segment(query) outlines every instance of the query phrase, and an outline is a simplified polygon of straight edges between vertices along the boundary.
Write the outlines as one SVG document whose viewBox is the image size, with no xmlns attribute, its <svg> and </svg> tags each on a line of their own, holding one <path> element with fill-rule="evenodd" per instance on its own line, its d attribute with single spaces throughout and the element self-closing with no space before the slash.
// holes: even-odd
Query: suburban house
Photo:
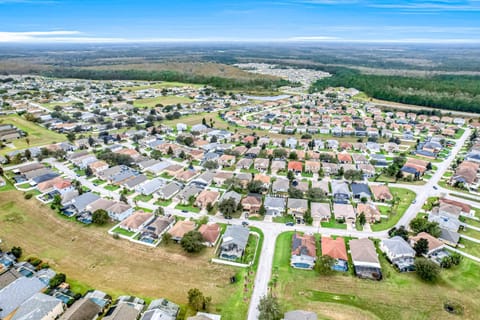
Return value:
<svg viewBox="0 0 480 320">
<path fill-rule="evenodd" d="M 200 232 L 205 242 L 204 244 L 209 247 L 213 247 L 216 243 L 220 235 L 220 227 L 217 223 L 213 223 L 211 224 L 205 224 L 201 225 L 198 231 Z"/>
<path fill-rule="evenodd" d="M 265 197 L 264 206 L 266 211 L 266 215 L 277 216 L 281 216 L 284 214 L 286 205 L 286 200 L 285 198 L 281 198 L 275 197 L 267 196 Z"/>
<path fill-rule="evenodd" d="M 402 237 L 396 236 L 389 239 L 385 239 L 380 242 L 380 250 L 385 253 L 389 261 L 401 272 L 410 271 L 414 270 L 415 251 Z"/>
<path fill-rule="evenodd" d="M 272 193 L 275 195 L 280 196 L 284 196 L 288 195 L 289 185 L 290 187 L 290 182 L 288 179 L 282 178 L 277 178 L 272 184 Z"/>
<path fill-rule="evenodd" d="M 304 214 L 307 212 L 308 208 L 308 201 L 304 199 L 288 198 L 287 206 L 288 214 L 292 215 L 297 222 L 298 223 L 304 223 Z"/>
<path fill-rule="evenodd" d="M 70 307 L 67 310 L 60 318 L 60 320 L 93 320 L 97 318 L 99 313 L 102 311 L 101 307 L 90 299 L 84 297 L 77 301 Z"/>
<path fill-rule="evenodd" d="M 382 279 L 381 267 L 375 247 L 374 243 L 370 239 L 366 238 L 356 239 L 349 241 L 351 255 L 353 263 L 355 269 L 355 273 L 358 277 L 363 278 L 378 280 Z"/>
<path fill-rule="evenodd" d="M 259 171 L 261 172 L 265 172 L 268 170 L 269 164 L 269 159 L 261 158 L 256 158 L 254 161 L 254 169 Z"/>
<path fill-rule="evenodd" d="M 389 201 L 393 200 L 393 197 L 387 185 L 382 184 L 380 185 L 371 185 L 370 188 L 373 194 L 373 196 L 376 201 L 382 202 Z"/>
<path fill-rule="evenodd" d="M 220 186 L 224 185 L 227 180 L 233 177 L 233 173 L 231 172 L 216 172 L 213 178 L 213 182 L 218 186 Z"/>
<path fill-rule="evenodd" d="M 459 219 L 462 212 L 462 208 L 453 204 L 442 202 L 438 207 L 434 207 L 429 214 L 428 219 L 431 222 L 436 222 L 439 224 L 440 228 L 449 230 L 453 232 L 458 232 L 461 222 Z"/>
<path fill-rule="evenodd" d="M 242 195 L 232 190 L 226 192 L 221 196 L 220 201 L 221 201 L 232 198 L 234 201 L 237 206 L 240 202 L 242 198 Z"/>
<path fill-rule="evenodd" d="M 199 193 L 203 191 L 203 189 L 195 185 L 189 184 L 191 185 L 188 185 L 175 196 L 175 199 L 179 201 L 182 204 L 188 204 L 191 198 L 196 198 Z"/>
<path fill-rule="evenodd" d="M 154 193 L 159 190 L 159 189 L 165 185 L 165 181 L 163 179 L 159 178 L 155 178 L 151 180 L 148 180 L 136 186 L 135 187 L 135 191 L 141 194 L 146 195 L 150 195 Z"/>
<path fill-rule="evenodd" d="M 134 208 L 129 205 L 122 202 L 116 202 L 105 210 L 107 211 L 107 212 L 110 218 L 117 221 L 122 221 L 132 214 L 134 210 Z"/>
<path fill-rule="evenodd" d="M 302 173 L 303 169 L 303 165 L 302 162 L 296 161 L 290 161 L 288 164 L 288 171 L 291 171 L 295 173 L 295 174 L 299 174 Z"/>
<path fill-rule="evenodd" d="M 348 203 L 349 200 L 351 196 L 351 192 L 350 192 L 348 184 L 344 181 L 336 180 L 332 180 L 331 183 L 332 189 L 332 193 L 334 198 L 334 202 L 339 203 Z"/>
<path fill-rule="evenodd" d="M 313 219 L 313 221 L 329 221 L 331 217 L 331 213 L 330 204 L 328 203 L 324 203 L 312 202 L 310 203 L 311 211 L 311 215 Z"/>
<path fill-rule="evenodd" d="M 316 256 L 316 250 L 315 237 L 312 235 L 306 235 L 308 234 L 301 235 L 297 233 L 294 233 L 292 239 L 292 250 L 291 254 L 290 265 L 294 268 L 311 270 L 315 266 Z"/>
<path fill-rule="evenodd" d="M 167 232 L 172 236 L 172 240 L 178 242 L 182 239 L 185 234 L 191 231 L 195 230 L 195 226 L 196 226 L 195 222 L 190 220 L 180 220 Z"/>
<path fill-rule="evenodd" d="M 207 190 L 203 190 L 197 197 L 194 205 L 200 208 L 205 209 L 207 208 L 209 204 L 212 206 L 216 203 L 219 198 L 220 194 L 219 192 L 215 191 Z"/>
<path fill-rule="evenodd" d="M 321 237 L 321 244 L 322 256 L 329 256 L 337 261 L 331 268 L 336 271 L 340 271 L 344 272 L 348 270 L 348 257 L 347 253 L 346 246 L 344 239 L 340 237 L 336 237 L 335 239 L 328 237 Z"/>
<path fill-rule="evenodd" d="M 335 219 L 339 221 L 345 221 L 345 223 L 350 224 L 354 224 L 356 220 L 356 216 L 354 208 L 351 204 L 347 204 L 335 203 L 333 205 L 333 211 Z"/>
<path fill-rule="evenodd" d="M 157 191 L 158 194 L 160 199 L 169 200 L 181 190 L 182 190 L 182 186 L 179 182 L 172 181 Z"/>
<path fill-rule="evenodd" d="M 140 320 L 176 320 L 179 312 L 181 308 L 176 304 L 165 299 L 158 299 L 152 301 L 145 312 L 143 314 Z"/>
<path fill-rule="evenodd" d="M 156 216 L 146 224 L 141 230 L 140 241 L 148 243 L 153 243 L 157 240 L 160 239 L 163 234 L 172 226 L 175 221 L 174 217 Z"/>
<path fill-rule="evenodd" d="M 237 162 L 236 167 L 238 169 L 242 169 L 247 170 L 252 166 L 253 162 L 253 160 L 248 158 L 244 158 L 242 159 L 241 159 Z"/>
<path fill-rule="evenodd" d="M 276 174 L 280 171 L 284 171 L 286 168 L 286 162 L 282 160 L 273 160 L 271 166 L 270 165 L 271 172 L 272 174 Z"/>
<path fill-rule="evenodd" d="M 249 214 L 258 214 L 261 206 L 262 204 L 262 196 L 258 194 L 249 194 L 241 200 L 241 202 L 244 212 L 246 212 Z"/>
<path fill-rule="evenodd" d="M 429 258 L 433 256 L 439 251 L 443 250 L 445 246 L 443 242 L 429 234 L 425 232 L 421 232 L 417 235 L 409 238 L 410 244 L 413 247 L 418 240 L 423 238 L 427 240 L 428 242 L 428 252 L 424 255 Z"/>
<path fill-rule="evenodd" d="M 224 234 L 222 239 L 222 243 L 220 247 L 221 251 L 220 254 L 220 258 L 231 260 L 236 260 L 242 257 L 246 247 L 248 241 L 249 235 L 249 229 L 242 226 L 234 225 L 229 225 L 226 230 Z"/>
<path fill-rule="evenodd" d="M 305 162 L 305 171 L 308 173 L 318 173 L 321 167 L 321 165 L 319 161 L 314 161 L 308 160 L 306 161 Z"/>
<path fill-rule="evenodd" d="M 131 215 L 124 220 L 119 224 L 119 227 L 125 230 L 132 232 L 137 232 L 141 230 L 154 216 L 152 213 L 140 211 L 136 211 Z"/>
<path fill-rule="evenodd" d="M 371 203 L 358 203 L 357 208 L 357 215 L 359 215 L 363 213 L 365 216 L 367 224 L 368 223 L 372 223 L 379 222 L 381 219 L 381 214 L 378 208 L 375 204 Z"/>
<path fill-rule="evenodd" d="M 353 198 L 358 200 L 364 198 L 370 199 L 371 198 L 371 194 L 368 185 L 364 183 L 352 183 L 351 185 L 352 195 L 353 193 Z"/>
<path fill-rule="evenodd" d="M 21 304 L 19 308 L 15 312 L 10 320 L 20 320 L 37 319 L 41 320 L 54 319 L 58 318 L 64 311 L 64 303 L 60 300 L 52 296 L 41 293 L 36 293 L 36 294 Z"/>
</svg>

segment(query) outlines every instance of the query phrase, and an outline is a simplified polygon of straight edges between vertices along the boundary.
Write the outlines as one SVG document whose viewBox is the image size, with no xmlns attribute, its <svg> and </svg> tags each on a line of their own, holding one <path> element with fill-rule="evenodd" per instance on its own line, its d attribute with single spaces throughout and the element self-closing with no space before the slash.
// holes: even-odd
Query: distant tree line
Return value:
<svg viewBox="0 0 480 320">
<path fill-rule="evenodd" d="M 374 98 L 403 103 L 459 111 L 480 113 L 480 76 L 440 75 L 429 77 L 414 77 L 371 75 L 363 74 L 358 71 L 346 68 L 337 68 L 331 77 L 320 79 L 311 86 L 310 91 L 313 92 L 321 91 L 329 87 L 351 87 L 362 91 Z"/>
<path fill-rule="evenodd" d="M 46 71 L 41 74 L 50 77 L 87 79 L 98 80 L 133 80 L 160 81 L 179 82 L 210 85 L 218 89 L 222 89 L 226 90 L 237 89 L 251 90 L 258 89 L 265 89 L 272 90 L 282 86 L 292 85 L 289 81 L 281 79 L 239 79 L 210 76 L 188 74 L 175 71 L 159 71 L 129 70 L 100 70 L 73 68 L 58 68 Z"/>
</svg>

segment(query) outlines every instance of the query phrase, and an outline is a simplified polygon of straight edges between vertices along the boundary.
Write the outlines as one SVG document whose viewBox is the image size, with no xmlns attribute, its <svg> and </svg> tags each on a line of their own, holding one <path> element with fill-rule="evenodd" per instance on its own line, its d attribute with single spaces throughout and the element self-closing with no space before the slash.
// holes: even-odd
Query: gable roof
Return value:
<svg viewBox="0 0 480 320">
<path fill-rule="evenodd" d="M 60 320 L 87 320 L 94 319 L 98 314 L 101 310 L 100 306 L 95 303 L 91 300 L 86 298 L 82 298 L 76 302 L 69 308 L 67 310 L 60 318 Z"/>
<path fill-rule="evenodd" d="M 220 228 L 218 224 L 214 223 L 212 224 L 204 224 L 200 226 L 199 231 L 202 235 L 203 239 L 208 242 L 213 243 L 216 241 L 220 233 Z"/>
<path fill-rule="evenodd" d="M 404 255 L 409 255 L 413 256 L 415 255 L 415 251 L 402 237 L 398 236 L 395 236 L 389 239 L 383 239 L 382 242 L 383 246 L 385 246 L 389 251 L 395 255 L 401 256 Z"/>
<path fill-rule="evenodd" d="M 11 320 L 33 320 L 42 319 L 51 313 L 57 306 L 62 304 L 62 301 L 58 299 L 48 295 L 41 293 L 37 293 L 22 304 L 15 313 Z"/>
</svg>

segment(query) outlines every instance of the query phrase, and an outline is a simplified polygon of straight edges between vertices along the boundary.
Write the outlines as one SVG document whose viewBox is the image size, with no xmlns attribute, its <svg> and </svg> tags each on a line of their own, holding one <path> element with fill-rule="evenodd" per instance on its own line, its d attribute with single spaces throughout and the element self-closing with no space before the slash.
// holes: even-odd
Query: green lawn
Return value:
<svg viewBox="0 0 480 320">
<path fill-rule="evenodd" d="M 133 236 L 136 233 L 132 232 L 131 232 L 122 228 L 118 227 L 113 230 L 112 231 L 119 234 L 129 237 Z"/>
<path fill-rule="evenodd" d="M 469 240 L 463 239 L 465 238 L 460 238 L 459 244 L 461 244 L 465 246 L 465 248 L 459 248 L 461 247 L 457 248 L 462 251 L 477 257 L 480 258 L 480 244 Z"/>
<path fill-rule="evenodd" d="M 188 205 L 185 205 L 179 204 L 175 206 L 175 209 L 181 210 L 185 210 L 191 212 L 196 213 L 200 212 L 200 209 L 196 207 Z"/>
<path fill-rule="evenodd" d="M 92 183 L 98 186 L 103 184 L 107 182 L 105 181 L 100 179 L 96 179 L 92 181 Z"/>
<path fill-rule="evenodd" d="M 330 221 L 326 222 L 321 222 L 321 226 L 327 228 L 345 229 L 347 229 L 347 225 L 345 223 L 341 223 L 337 222 L 334 218 L 331 218 Z"/>
<path fill-rule="evenodd" d="M 293 216 L 289 215 L 282 215 L 284 216 L 277 217 L 273 217 L 272 220 L 273 222 L 280 223 L 295 222 Z"/>
<path fill-rule="evenodd" d="M 156 106 L 158 104 L 166 105 L 187 104 L 193 102 L 193 99 L 185 98 L 187 97 L 171 96 L 161 96 L 159 97 L 151 98 L 139 99 L 134 101 L 134 106 L 141 107 L 147 107 L 152 108 Z"/>
<path fill-rule="evenodd" d="M 107 185 L 103 187 L 105 190 L 112 191 L 118 190 L 121 187 L 117 185 L 109 185 L 111 184 Z"/>
<path fill-rule="evenodd" d="M 155 89 L 171 88 L 180 87 L 203 88 L 204 86 L 200 84 L 195 84 L 176 82 L 160 82 L 162 83 L 157 83 L 146 85 L 141 85 L 128 87 L 124 87 L 121 89 L 126 90 L 133 90 L 131 91 L 139 90 L 143 90 L 152 88 Z"/>
<path fill-rule="evenodd" d="M 5 185 L 1 187 L 0 188 L 0 192 L 5 191 L 16 190 L 16 189 L 13 185 L 8 178 L 4 177 L 2 177 L 5 181 Z"/>
<path fill-rule="evenodd" d="M 72 101 L 70 102 L 58 102 L 42 103 L 41 105 L 46 108 L 53 111 L 55 106 L 59 106 L 63 107 L 68 106 L 72 106 L 75 102 L 76 101 Z"/>
<path fill-rule="evenodd" d="M 155 202 L 155 206 L 156 205 L 160 206 L 165 207 L 169 206 L 172 202 L 172 200 L 170 199 L 168 200 L 159 200 Z"/>
<path fill-rule="evenodd" d="M 17 185 L 17 188 L 22 189 L 28 189 L 32 187 L 29 183 L 23 183 L 19 185 Z"/>
<path fill-rule="evenodd" d="M 147 202 L 151 200 L 152 198 L 153 200 L 153 195 L 139 195 L 135 197 L 134 200 L 137 201 Z"/>
<path fill-rule="evenodd" d="M 377 231 L 386 230 L 392 228 L 400 219 L 414 200 L 416 196 L 415 192 L 406 189 L 400 188 L 395 188 L 393 187 L 389 189 L 394 197 L 398 196 L 401 199 L 396 210 L 396 213 L 390 214 L 388 219 L 382 218 L 381 222 L 373 224 L 371 226 L 372 231 Z M 382 212 L 382 214 L 386 214 L 388 212 Z"/>
<path fill-rule="evenodd" d="M 459 267 L 448 270 L 442 270 L 441 279 L 438 284 L 433 285 L 422 282 L 414 273 L 401 274 L 395 271 L 381 254 L 380 258 L 384 279 L 380 281 L 374 281 L 358 279 L 349 273 L 336 273 L 330 276 L 322 276 L 313 271 L 306 271 L 294 269 L 289 266 L 292 232 L 286 232 L 279 235 L 277 239 L 272 271 L 273 279 L 278 279 L 271 282 L 274 294 L 279 298 L 284 311 L 300 309 L 313 311 L 318 314 L 319 319 L 380 319 L 384 320 L 435 319 L 475 319 L 480 311 L 480 305 L 477 300 L 480 295 L 479 279 L 480 265 L 465 259 Z M 460 302 L 465 309 L 465 313 L 461 318 L 450 315 L 443 310 L 443 303 L 448 300 Z"/>
<path fill-rule="evenodd" d="M 19 139 L 12 141 L 12 143 L 15 147 L 15 149 L 7 147 L 1 149 L 0 154 L 5 155 L 13 150 L 20 149 L 24 149 L 29 147 L 40 146 L 64 141 L 66 140 L 66 136 L 57 133 L 49 130 L 38 125 L 36 123 L 30 122 L 21 117 L 17 115 L 11 115 L 7 116 L 0 116 L 0 124 L 11 124 L 23 131 L 27 132 L 28 137 Z M 27 138 L 28 138 L 30 144 L 27 144 Z"/>
</svg>

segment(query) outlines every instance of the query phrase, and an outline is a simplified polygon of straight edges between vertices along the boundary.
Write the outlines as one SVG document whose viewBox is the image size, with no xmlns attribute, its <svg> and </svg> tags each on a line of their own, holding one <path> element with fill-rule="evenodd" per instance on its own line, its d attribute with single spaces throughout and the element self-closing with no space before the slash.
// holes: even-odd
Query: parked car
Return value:
<svg viewBox="0 0 480 320">
<path fill-rule="evenodd" d="M 289 226 L 294 226 L 294 222 L 288 222 L 284 225 Z"/>
<path fill-rule="evenodd" d="M 246 221 L 243 221 L 242 224 L 243 226 L 247 226 L 250 224 Z"/>
<path fill-rule="evenodd" d="M 435 190 L 438 190 L 438 187 L 437 186 L 433 186 L 434 191 Z"/>
</svg>

